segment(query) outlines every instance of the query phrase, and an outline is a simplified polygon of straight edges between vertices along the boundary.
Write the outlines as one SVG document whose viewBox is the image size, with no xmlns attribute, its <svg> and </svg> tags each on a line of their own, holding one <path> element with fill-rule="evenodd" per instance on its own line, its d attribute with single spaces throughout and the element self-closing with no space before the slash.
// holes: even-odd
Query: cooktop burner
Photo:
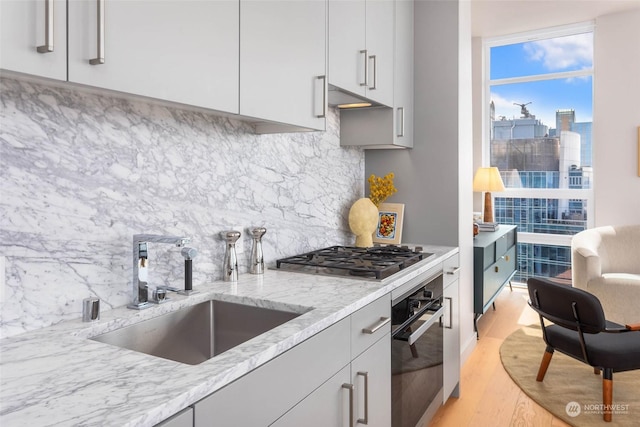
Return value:
<svg viewBox="0 0 640 427">
<path fill-rule="evenodd" d="M 422 252 L 422 248 L 417 247 L 413 250 L 407 247 L 391 246 L 380 246 L 369 248 L 363 248 L 344 246 L 334 246 L 277 260 L 276 264 L 277 268 L 289 270 L 320 274 L 350 276 L 379 279 L 383 279 L 430 256 L 432 254 Z"/>
</svg>

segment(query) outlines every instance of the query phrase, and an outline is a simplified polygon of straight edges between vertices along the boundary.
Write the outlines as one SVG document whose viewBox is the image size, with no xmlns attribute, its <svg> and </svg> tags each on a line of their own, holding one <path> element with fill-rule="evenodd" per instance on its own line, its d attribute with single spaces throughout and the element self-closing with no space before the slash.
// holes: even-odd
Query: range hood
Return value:
<svg viewBox="0 0 640 427">
<path fill-rule="evenodd" d="M 344 90 L 329 83 L 328 88 L 328 105 L 334 107 L 343 108 L 341 109 L 352 108 L 380 107 L 381 104 L 356 94 Z"/>
</svg>

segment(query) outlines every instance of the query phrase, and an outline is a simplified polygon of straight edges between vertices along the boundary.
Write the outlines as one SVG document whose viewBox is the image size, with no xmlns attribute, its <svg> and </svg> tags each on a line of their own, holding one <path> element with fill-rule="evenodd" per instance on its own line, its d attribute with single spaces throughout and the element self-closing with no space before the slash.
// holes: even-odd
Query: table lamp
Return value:
<svg viewBox="0 0 640 427">
<path fill-rule="evenodd" d="M 486 223 L 490 223 L 494 222 L 493 213 L 493 208 L 491 192 L 496 191 L 505 191 L 505 187 L 497 167 L 481 167 L 476 172 L 473 183 L 473 192 L 485 192 L 484 211 L 483 221 Z"/>
</svg>

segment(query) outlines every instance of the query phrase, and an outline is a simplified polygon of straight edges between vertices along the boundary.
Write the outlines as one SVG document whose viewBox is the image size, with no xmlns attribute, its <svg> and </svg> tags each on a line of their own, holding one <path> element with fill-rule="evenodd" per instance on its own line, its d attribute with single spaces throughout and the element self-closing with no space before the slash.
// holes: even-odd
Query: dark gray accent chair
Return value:
<svg viewBox="0 0 640 427">
<path fill-rule="evenodd" d="M 529 278 L 527 283 L 530 300 L 529 304 L 539 315 L 546 349 L 535 380 L 542 382 L 555 350 L 594 367 L 594 374 L 603 373 L 603 419 L 608 422 L 612 420 L 613 372 L 619 372 L 640 369 L 640 324 L 635 324 L 623 326 L 606 320 L 601 304 L 598 298 L 586 291 L 540 278 Z"/>
</svg>

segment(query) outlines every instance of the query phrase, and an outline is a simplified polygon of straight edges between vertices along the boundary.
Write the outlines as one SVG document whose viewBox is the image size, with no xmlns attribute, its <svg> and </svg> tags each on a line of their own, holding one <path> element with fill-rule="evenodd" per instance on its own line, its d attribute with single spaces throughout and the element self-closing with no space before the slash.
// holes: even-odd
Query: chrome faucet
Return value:
<svg viewBox="0 0 640 427">
<path fill-rule="evenodd" d="M 139 310 L 150 307 L 148 283 L 148 270 L 149 266 L 148 259 L 149 243 L 157 243 L 172 244 L 178 247 L 182 247 L 186 244 L 190 242 L 190 238 L 174 236 L 143 234 L 137 234 L 133 236 L 133 282 L 132 280 L 133 302 L 126 307 Z M 164 298 L 164 291 L 161 296 Z"/>
</svg>

